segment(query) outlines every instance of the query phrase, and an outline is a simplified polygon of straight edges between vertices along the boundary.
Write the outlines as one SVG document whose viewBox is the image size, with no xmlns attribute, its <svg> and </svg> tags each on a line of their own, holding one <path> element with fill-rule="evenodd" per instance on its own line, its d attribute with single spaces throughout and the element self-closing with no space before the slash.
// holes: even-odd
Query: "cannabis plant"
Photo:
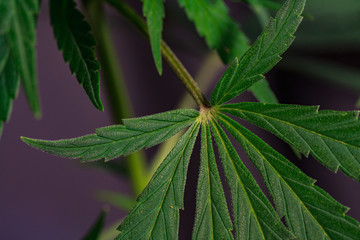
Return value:
<svg viewBox="0 0 360 240">
<path fill-rule="evenodd" d="M 149 181 L 143 175 L 146 187 L 139 184 L 137 189 L 140 194 L 128 215 L 118 227 L 117 239 L 178 239 L 179 210 L 184 208 L 183 202 L 188 165 L 197 138 L 201 141 L 200 167 L 197 187 L 195 221 L 192 236 L 196 239 L 360 239 L 360 223 L 347 215 L 348 209 L 315 184 L 315 180 L 304 173 L 291 162 L 238 121 L 243 120 L 270 132 L 290 145 L 298 155 L 312 156 L 333 172 L 341 171 L 356 181 L 360 181 L 360 124 L 357 111 L 346 112 L 325 110 L 319 110 L 319 106 L 308 106 L 279 104 L 264 76 L 281 60 L 281 56 L 290 46 L 295 39 L 294 34 L 302 19 L 305 0 L 288 0 L 280 7 L 274 2 L 274 7 L 279 9 L 275 17 L 269 20 L 261 34 L 251 46 L 235 21 L 229 16 L 227 7 L 222 0 L 177 0 L 209 47 L 217 51 L 223 62 L 231 64 L 217 83 L 209 100 L 168 45 L 162 39 L 164 4 L 162 0 L 143 0 L 143 11 L 146 22 L 128 5 L 121 0 L 106 0 L 108 4 L 116 9 L 149 39 L 156 68 L 162 75 L 162 58 L 168 63 L 197 104 L 195 108 L 184 108 L 137 118 L 123 119 L 121 124 L 96 129 L 94 134 L 68 139 L 52 141 L 22 137 L 23 141 L 34 148 L 62 157 L 77 159 L 81 162 L 110 161 L 120 157 L 127 157 L 136 162 L 135 152 L 157 145 L 176 135 L 176 144 L 159 165 Z M 40 110 L 36 85 L 35 54 L 34 46 L 36 22 L 39 6 L 39 0 L 1 0 L 0 45 L 1 59 L 0 63 L 1 119 L 6 122 L 10 111 L 11 101 L 15 96 L 20 78 L 33 113 L 39 116 Z M 59 50 L 96 108 L 103 109 L 100 97 L 99 82 L 100 65 L 94 54 L 95 42 L 90 25 L 99 45 L 99 55 L 103 69 L 110 69 L 112 64 L 104 53 L 107 44 L 102 35 L 104 30 L 96 20 L 102 15 L 100 2 L 88 0 L 83 2 L 90 24 L 85 21 L 73 0 L 50 0 L 51 21 Z M 258 170 L 270 194 L 268 199 L 236 152 L 234 144 L 239 144 Z M 264 21 L 268 21 L 263 3 L 272 1 L 247 1 Z M 247 90 L 251 91 L 260 102 L 234 102 L 235 98 Z M 96 239 L 105 217 L 102 213 L 93 229 L 85 239 Z M 224 172 L 226 183 L 222 183 L 219 171 L 220 166 Z M 220 157 L 221 166 L 217 164 L 214 144 Z M 223 184 L 227 184 L 230 191 L 230 197 L 225 194 Z"/>
</svg>

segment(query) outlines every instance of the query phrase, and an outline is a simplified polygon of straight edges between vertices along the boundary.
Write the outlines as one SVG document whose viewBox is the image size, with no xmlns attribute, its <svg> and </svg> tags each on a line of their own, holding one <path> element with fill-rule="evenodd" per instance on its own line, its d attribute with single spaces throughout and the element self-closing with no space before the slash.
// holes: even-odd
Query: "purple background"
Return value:
<svg viewBox="0 0 360 240">
<path fill-rule="evenodd" d="M 31 148 L 20 141 L 20 136 L 48 139 L 56 139 L 74 137 L 90 133 L 96 128 L 112 124 L 104 90 L 102 94 L 105 112 L 100 112 L 94 108 L 82 88 L 71 74 L 61 55 L 58 51 L 49 22 L 46 0 L 39 18 L 37 39 L 39 83 L 43 113 L 41 120 L 35 120 L 29 110 L 22 90 L 20 90 L 18 99 L 14 101 L 11 121 L 5 125 L 0 145 L 1 160 L 0 177 L 0 229 L 1 239 L 62 239 L 80 239 L 88 229 L 104 205 L 95 198 L 95 193 L 102 189 L 117 191 L 130 192 L 127 181 L 100 170 L 81 165 L 73 160 L 63 159 L 46 154 Z M 154 66 L 149 45 L 146 39 L 113 12 L 108 10 L 112 24 L 117 50 L 130 93 L 136 117 L 173 109 L 185 91 L 172 71 L 164 64 L 164 74 L 159 78 Z M 329 86 L 313 80 L 306 76 L 296 76 L 286 73 L 273 71 L 268 77 L 281 102 L 314 105 L 320 104 L 323 109 L 352 110 L 358 95 L 333 86 Z M 319 180 L 318 185 L 323 187 L 334 197 L 346 206 L 352 207 L 349 214 L 358 219 L 360 218 L 360 197 L 359 184 L 341 174 L 333 174 L 311 158 L 298 161 L 285 144 L 261 130 L 253 129 L 304 170 L 307 174 Z M 195 35 L 192 26 L 190 33 L 186 30 L 190 23 L 185 23 L 166 31 L 166 38 L 193 75 L 201 62 L 206 48 L 204 42 Z M 189 170 L 189 177 L 185 199 L 185 210 L 182 214 L 181 225 L 181 239 L 189 239 L 193 223 L 192 216 L 194 212 L 194 197 L 198 167 L 199 153 L 195 151 Z M 111 208 L 107 226 L 124 216 L 124 212 Z M 168 14 L 165 29 L 185 16 Z M 241 98 L 253 100 L 252 96 L 246 95 Z M 188 44 L 193 47 L 185 48 Z"/>
</svg>

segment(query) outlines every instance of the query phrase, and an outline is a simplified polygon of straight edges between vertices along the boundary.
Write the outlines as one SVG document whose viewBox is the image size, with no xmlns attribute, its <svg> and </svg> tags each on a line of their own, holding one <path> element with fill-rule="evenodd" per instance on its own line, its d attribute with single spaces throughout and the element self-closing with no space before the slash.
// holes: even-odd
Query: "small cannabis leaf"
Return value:
<svg viewBox="0 0 360 240">
<path fill-rule="evenodd" d="M 245 128 L 225 115 L 219 114 L 219 121 L 235 138 L 246 152 L 255 165 L 259 170 L 274 200 L 280 216 L 285 216 L 289 227 L 299 239 L 357 239 L 360 235 L 359 223 L 344 214 L 349 210 L 335 200 L 324 191 L 318 187 L 314 185 L 315 181 L 303 173 L 299 169 L 255 135 Z"/>
<path fill-rule="evenodd" d="M 240 31 L 237 23 L 230 17 L 228 8 L 227 7 L 222 0 L 178 0 L 179 4 L 185 9 L 189 19 L 193 21 L 197 30 L 201 36 L 204 36 L 208 46 L 212 49 L 216 49 L 224 62 L 227 63 L 231 62 L 234 58 L 242 56 L 249 46 L 247 37 Z"/>
<path fill-rule="evenodd" d="M 129 119 L 123 119 L 123 125 L 117 125 L 101 128 L 96 130 L 96 134 L 82 136 L 77 138 L 54 141 L 39 140 L 22 137 L 23 141 L 32 146 L 43 151 L 56 155 L 69 158 L 77 158 L 84 162 L 93 161 L 101 159 L 108 161 L 120 156 L 125 156 L 143 148 L 148 148 L 166 140 L 181 130 L 192 124 L 198 115 L 197 110 L 187 109 L 181 109 L 139 118 Z"/>
<path fill-rule="evenodd" d="M 186 178 L 188 164 L 200 126 L 200 122 L 195 122 L 181 138 L 156 171 L 147 187 L 146 187 L 137 200 L 137 204 L 132 210 L 127 217 L 121 224 L 118 229 L 120 233 L 116 240 L 127 239 L 177 239 L 179 220 L 179 209 L 183 209 L 183 201 Z"/>
<path fill-rule="evenodd" d="M 275 18 L 270 20 L 269 24 L 265 28 L 263 32 L 248 51 L 243 55 L 239 61 L 235 60 L 233 64 L 229 67 L 225 75 L 219 81 L 211 97 L 211 101 L 212 105 L 218 105 L 227 102 L 247 89 L 260 80 L 264 79 L 263 75 L 278 63 L 281 59 L 280 55 L 288 48 L 294 39 L 293 35 L 302 19 L 301 14 L 305 4 L 304 0 L 285 1 L 284 6 L 280 9 Z"/>
<path fill-rule="evenodd" d="M 54 34 L 57 40 L 59 50 L 63 51 L 63 55 L 65 62 L 69 62 L 71 71 L 77 77 L 78 81 L 84 88 L 91 101 L 98 110 L 103 110 L 103 108 L 100 97 L 100 80 L 99 73 L 100 65 L 96 59 L 94 54 L 95 40 L 90 31 L 91 29 L 88 23 L 84 20 L 84 16 L 76 9 L 76 3 L 72 0 L 50 0 L 50 11 L 51 23 L 53 26 Z"/>
<path fill-rule="evenodd" d="M 360 142 L 359 138 L 360 132 L 360 121 L 358 121 L 358 111 L 345 112 L 335 111 L 318 111 L 318 106 L 279 105 L 275 104 L 249 103 L 239 103 L 221 106 L 221 112 L 228 113 L 240 117 L 250 122 L 271 132 L 291 145 L 307 156 L 311 153 L 315 158 L 330 169 L 335 172 L 340 168 L 344 173 L 360 182 Z"/>
<path fill-rule="evenodd" d="M 8 121 L 12 106 L 12 100 L 16 98 L 19 86 L 19 79 L 13 58 L 10 53 L 10 50 L 7 43 L 6 44 L 6 39 L 4 35 L 0 35 L 0 57 L 1 55 L 0 64 L 0 135 L 1 137 L 2 123 Z"/>
<path fill-rule="evenodd" d="M 216 164 L 209 125 L 205 122 L 202 126 L 201 139 L 201 159 L 197 189 L 196 204 L 196 213 L 193 234 L 193 239 L 233 239 L 233 236 L 231 232 L 232 228 L 232 224 L 227 207 L 226 199 Z"/>
<path fill-rule="evenodd" d="M 155 63 L 157 69 L 160 75 L 162 74 L 162 69 L 161 46 L 161 34 L 163 26 L 162 20 L 165 16 L 164 9 L 163 0 L 143 0 L 143 12 L 147 19 L 147 23 L 152 50 Z"/>
<path fill-rule="evenodd" d="M 19 74 L 30 106 L 35 116 L 39 117 L 41 114 L 39 97 L 37 85 L 36 56 L 35 50 L 36 28 L 36 18 L 39 8 L 39 0 L 7 0 L 1 2 L 1 6 L 0 6 L 4 13 L 0 15 L 0 34 L 3 34 L 5 40 L 0 43 L 6 45 L 5 48 L 8 48 L 9 53 L 8 54 L 12 56 L 16 70 L 13 68 L 13 72 L 8 74 L 14 75 Z M 7 81 L 13 86 L 17 85 L 16 80 L 15 83 L 10 83 L 11 79 L 5 81 Z M 6 70 L 9 71 L 10 67 Z M 5 46 L 1 46 L 2 49 Z"/>
<path fill-rule="evenodd" d="M 236 234 L 236 239 L 289 239 L 293 236 L 290 233 L 281 222 L 271 204 L 262 192 L 254 179 L 242 162 L 225 133 L 216 121 L 212 119 L 211 123 L 212 131 L 217 144 L 225 173 L 226 179 L 230 188 L 233 208 L 234 225 Z"/>
</svg>

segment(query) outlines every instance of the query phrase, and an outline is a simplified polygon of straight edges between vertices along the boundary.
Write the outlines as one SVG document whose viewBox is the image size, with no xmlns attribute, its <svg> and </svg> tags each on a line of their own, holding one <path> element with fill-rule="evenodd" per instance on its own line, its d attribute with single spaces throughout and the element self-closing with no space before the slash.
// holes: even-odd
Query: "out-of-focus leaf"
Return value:
<svg viewBox="0 0 360 240">
<path fill-rule="evenodd" d="M 122 210 L 129 211 L 134 207 L 136 203 L 134 199 L 121 193 L 114 192 L 108 191 L 100 191 L 97 195 L 99 199 L 100 200 L 104 202 L 112 205 Z"/>
<path fill-rule="evenodd" d="M 101 232 L 103 228 L 107 213 L 107 211 L 106 210 L 102 210 L 102 211 L 89 231 L 83 239 L 84 240 L 98 240 Z"/>
<path fill-rule="evenodd" d="M 247 37 L 241 32 L 237 23 L 230 17 L 228 8 L 227 7 L 222 0 L 177 0 L 183 8 L 184 7 L 189 19 L 193 21 L 197 30 L 201 36 L 205 37 L 208 46 L 212 49 L 216 49 L 224 63 L 230 63 L 236 57 L 242 56 L 249 46 Z"/>
<path fill-rule="evenodd" d="M 39 6 L 38 0 L 4 0 L 8 3 L 7 8 L 9 12 L 5 16 L 4 22 L 1 15 L 0 26 L 8 25 L 6 33 L 6 38 L 10 48 L 10 53 L 14 61 L 14 63 L 20 76 L 30 107 L 36 117 L 40 117 L 41 114 L 39 97 L 37 83 L 36 56 L 36 51 L 35 47 L 36 41 L 36 15 L 38 14 Z"/>
<path fill-rule="evenodd" d="M 8 44 L 4 35 L 0 35 L 0 58 L 1 56 L 0 63 L 0 137 L 1 135 L 2 122 L 5 122 L 9 120 L 10 113 L 12 108 L 12 100 L 16 98 L 19 86 L 19 79 L 15 65 Z"/>
</svg>

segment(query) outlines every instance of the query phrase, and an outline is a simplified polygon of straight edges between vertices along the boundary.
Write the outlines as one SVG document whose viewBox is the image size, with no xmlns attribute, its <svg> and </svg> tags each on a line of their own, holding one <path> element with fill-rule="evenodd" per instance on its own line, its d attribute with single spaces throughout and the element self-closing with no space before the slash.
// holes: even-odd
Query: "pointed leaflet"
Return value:
<svg viewBox="0 0 360 240">
<path fill-rule="evenodd" d="M 90 99 L 96 108 L 100 110 L 104 110 L 100 98 L 100 81 L 99 72 L 100 66 L 94 55 L 95 40 L 89 31 L 91 30 L 89 24 L 84 20 L 84 16 L 76 9 L 76 3 L 72 0 L 50 0 L 50 11 L 51 23 L 53 26 L 54 34 L 57 40 L 59 50 L 63 51 L 63 55 L 65 62 L 69 62 L 70 66 L 71 72 L 76 75 L 78 82 L 82 85 Z"/>
<path fill-rule="evenodd" d="M 349 112 L 331 111 L 318 111 L 318 106 L 301 106 L 297 105 L 250 103 L 240 103 L 238 104 L 230 104 L 221 106 L 220 111 L 237 116 L 271 132 L 291 145 L 307 156 L 311 153 L 315 158 L 330 169 L 335 172 L 340 168 L 344 173 L 359 181 L 360 177 L 360 121 L 358 121 L 358 111 Z"/>
<path fill-rule="evenodd" d="M 102 210 L 102 211 L 96 220 L 94 224 L 91 228 L 87 234 L 83 239 L 84 240 L 98 240 L 101 232 L 104 226 L 104 223 L 106 218 L 107 212 L 106 210 Z"/>
<path fill-rule="evenodd" d="M 353 219 L 345 215 L 348 209 L 336 201 L 323 190 L 314 185 L 315 181 L 303 173 L 299 169 L 255 135 L 225 115 L 219 114 L 219 120 L 224 127 L 232 134 L 249 156 L 255 165 L 259 170 L 273 198 L 280 216 L 285 216 L 289 227 L 295 234 L 298 239 L 360 239 L 360 224 Z"/>
<path fill-rule="evenodd" d="M 10 51 L 8 44 L 4 35 L 0 35 L 0 57 L 1 55 L 0 64 L 0 130 L 2 123 L 8 121 L 12 106 L 12 101 L 16 96 L 18 91 L 19 85 L 19 79 L 15 65 L 12 57 Z M 1 130 L 0 135 L 1 137 Z"/>
<path fill-rule="evenodd" d="M 39 9 L 39 4 L 38 0 L 6 0 L 8 3 L 7 8 L 13 14 L 8 14 L 5 21 L 11 25 L 7 27 L 6 38 L 9 45 L 14 62 L 21 79 L 29 104 L 35 116 L 41 116 L 39 97 L 37 85 L 36 56 L 35 48 L 36 30 L 35 17 Z M 1 21 L 1 26 L 3 23 L 3 19 Z"/>
<path fill-rule="evenodd" d="M 281 59 L 280 55 L 288 48 L 294 39 L 293 33 L 295 32 L 302 19 L 301 14 L 304 8 L 305 0 L 288 0 L 276 15 L 275 19 L 271 19 L 269 23 L 250 49 L 243 55 L 239 61 L 236 60 L 225 73 L 228 77 L 221 79 L 212 93 L 211 100 L 212 105 L 218 105 L 227 102 L 249 88 L 255 83 L 265 78 L 262 76 L 278 63 Z"/>
<path fill-rule="evenodd" d="M 123 120 L 124 125 L 116 125 L 97 129 L 96 134 L 86 135 L 81 137 L 63 140 L 51 141 L 23 138 L 21 139 L 31 146 L 54 155 L 70 158 L 74 158 L 79 159 L 83 162 L 93 161 L 101 159 L 108 161 L 120 156 L 125 156 L 143 148 L 148 148 L 166 140 L 181 130 L 193 123 L 198 115 L 198 111 L 191 109 L 180 109 L 158 114 L 137 118 Z"/>
<path fill-rule="evenodd" d="M 153 176 L 150 182 L 138 198 L 137 204 L 132 210 L 127 217 L 121 224 L 118 229 L 121 232 L 116 240 L 129 239 L 135 239 L 139 240 L 146 239 L 177 239 L 179 220 L 179 209 L 183 209 L 183 201 L 187 170 L 189 161 L 200 126 L 200 122 L 195 122 L 182 137 L 161 164 Z"/>
<path fill-rule="evenodd" d="M 201 159 L 197 191 L 196 211 L 195 222 L 193 233 L 193 239 L 233 239 L 232 232 L 231 234 L 232 225 L 230 217 L 228 212 L 227 205 L 222 185 L 216 164 L 214 152 L 211 137 L 210 129 L 207 123 L 202 124 L 201 143 Z"/>
<path fill-rule="evenodd" d="M 160 75 L 162 74 L 162 69 L 161 46 L 161 34 L 163 26 L 163 22 L 162 21 L 165 15 L 164 10 L 163 0 L 143 0 L 143 12 L 147 19 L 147 23 L 152 50 L 155 63 L 157 69 Z"/>
<path fill-rule="evenodd" d="M 213 119 L 211 123 L 214 137 L 216 141 L 224 169 L 227 182 L 230 188 L 233 210 L 234 224 L 236 235 L 236 239 L 265 239 L 290 239 L 292 236 L 285 227 L 277 216 L 275 211 L 268 200 L 261 191 L 251 174 L 243 164 L 227 136 L 218 123 Z"/>
<path fill-rule="evenodd" d="M 184 7 L 189 19 L 193 21 L 198 32 L 202 36 L 204 36 L 208 46 L 212 49 L 216 49 L 224 62 L 229 63 L 236 57 L 242 56 L 244 52 L 248 49 L 248 39 L 239 29 L 238 24 L 229 16 L 227 7 L 222 0 L 178 0 L 179 4 Z"/>
</svg>

